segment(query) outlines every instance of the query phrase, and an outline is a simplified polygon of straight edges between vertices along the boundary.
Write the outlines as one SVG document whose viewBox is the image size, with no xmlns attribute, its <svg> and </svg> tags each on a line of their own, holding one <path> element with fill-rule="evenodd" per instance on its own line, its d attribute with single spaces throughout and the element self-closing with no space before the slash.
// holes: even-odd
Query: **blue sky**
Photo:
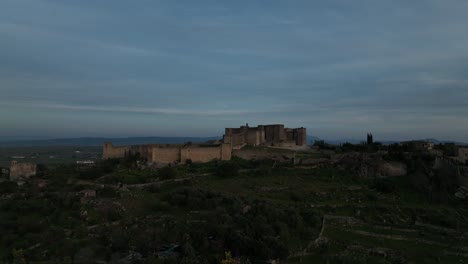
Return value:
<svg viewBox="0 0 468 264">
<path fill-rule="evenodd" d="M 0 5 L 0 138 L 42 138 L 86 136 L 206 136 L 221 135 L 225 127 L 236 127 L 246 123 L 253 124 L 283 123 L 291 127 L 308 127 L 308 134 L 324 138 L 362 138 L 371 130 L 377 139 L 409 139 L 435 137 L 440 139 L 468 141 L 468 0 L 401 0 L 257 1 L 174 1 L 127 1 L 1 0 Z"/>
</svg>

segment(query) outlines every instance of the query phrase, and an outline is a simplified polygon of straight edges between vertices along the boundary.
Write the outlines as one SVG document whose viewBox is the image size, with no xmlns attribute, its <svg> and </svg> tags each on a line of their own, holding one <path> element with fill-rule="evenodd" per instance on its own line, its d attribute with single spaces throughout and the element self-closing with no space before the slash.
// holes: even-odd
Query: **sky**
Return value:
<svg viewBox="0 0 468 264">
<path fill-rule="evenodd" d="M 0 5 L 0 139 L 33 138 L 159 136 L 222 136 L 225 127 L 238 127 L 246 123 L 250 125 L 282 123 L 289 127 L 306 127 L 309 135 L 327 139 L 365 138 L 367 132 L 372 132 L 377 140 L 395 140 L 433 138 L 468 142 L 468 0 L 381 0 L 335 0 L 321 1 L 299 0 L 235 0 L 201 0 L 81 1 L 51 0 L 1 0 Z"/>
</svg>

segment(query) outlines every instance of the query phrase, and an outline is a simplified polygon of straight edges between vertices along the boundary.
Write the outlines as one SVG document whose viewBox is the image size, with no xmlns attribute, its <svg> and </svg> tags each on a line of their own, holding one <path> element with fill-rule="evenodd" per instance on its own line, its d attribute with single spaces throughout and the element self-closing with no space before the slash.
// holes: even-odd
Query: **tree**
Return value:
<svg viewBox="0 0 468 264">
<path fill-rule="evenodd" d="M 237 164 L 236 163 L 228 162 L 223 162 L 217 167 L 216 174 L 217 176 L 224 177 L 235 177 L 239 175 L 239 168 Z"/>
<path fill-rule="evenodd" d="M 225 253 L 225 257 L 224 258 L 221 262 L 221 264 L 240 264 L 240 261 L 237 259 L 232 257 L 232 255 L 230 251 L 226 251 Z"/>
<path fill-rule="evenodd" d="M 25 258 L 24 251 L 23 249 L 14 249 L 12 250 L 13 260 L 13 264 L 25 264 L 27 263 Z"/>
<path fill-rule="evenodd" d="M 166 180 L 167 179 L 172 179 L 176 177 L 178 173 L 177 174 L 177 169 L 174 167 L 167 166 L 162 168 L 158 171 L 158 173 L 161 178 L 162 179 Z"/>
</svg>

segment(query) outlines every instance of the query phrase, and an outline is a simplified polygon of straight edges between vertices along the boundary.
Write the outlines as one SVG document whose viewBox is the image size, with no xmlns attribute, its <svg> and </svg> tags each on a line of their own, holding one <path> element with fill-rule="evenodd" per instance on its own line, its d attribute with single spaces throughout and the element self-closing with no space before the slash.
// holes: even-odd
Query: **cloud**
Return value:
<svg viewBox="0 0 468 264">
<path fill-rule="evenodd" d="M 293 6 L 288 2 L 274 1 L 266 5 L 260 1 L 204 2 L 145 1 L 137 4 L 117 0 L 110 4 L 93 1 L 68 2 L 49 0 L 20 2 L 8 0 L 0 3 L 0 77 L 1 103 L 5 111 L 0 112 L 0 122 L 13 124 L 6 112 L 10 109 L 34 109 L 34 118 L 46 119 L 55 111 L 78 118 L 89 127 L 98 126 L 98 121 L 89 117 L 89 113 L 96 113 L 123 123 L 131 123 L 134 129 L 144 129 L 147 123 L 172 124 L 171 129 L 180 131 L 186 122 L 202 125 L 208 131 L 233 123 L 258 122 L 283 122 L 295 126 L 304 124 L 323 134 L 360 134 L 363 127 L 373 127 L 383 131 L 394 131 L 404 135 L 405 131 L 433 131 L 442 137 L 465 138 L 468 127 L 443 132 L 432 123 L 454 126 L 465 122 L 468 102 L 467 76 L 468 36 L 465 32 L 467 2 L 458 0 L 411 2 L 400 0 L 388 2 L 361 0 L 350 2 L 334 0 L 321 3 L 298 0 Z M 63 132 L 72 131 L 57 120 L 50 127 Z M 26 125 L 29 118 L 24 110 L 19 117 Z"/>
<path fill-rule="evenodd" d="M 254 111 L 232 110 L 206 110 L 202 111 L 198 110 L 183 109 L 167 108 L 151 108 L 135 107 L 123 106 L 117 107 L 99 106 L 75 105 L 57 104 L 53 104 L 23 103 L 6 103 L 3 105 L 8 105 L 12 107 L 37 108 L 59 110 L 84 111 L 93 112 L 122 112 L 129 113 L 152 114 L 177 115 L 200 116 L 214 116 L 237 115 L 243 115 L 256 113 Z"/>
</svg>

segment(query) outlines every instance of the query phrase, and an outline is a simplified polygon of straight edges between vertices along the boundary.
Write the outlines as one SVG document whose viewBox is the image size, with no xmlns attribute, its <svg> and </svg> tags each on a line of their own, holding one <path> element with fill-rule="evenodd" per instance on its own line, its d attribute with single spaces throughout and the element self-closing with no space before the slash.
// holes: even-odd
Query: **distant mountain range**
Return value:
<svg viewBox="0 0 468 264">
<path fill-rule="evenodd" d="M 0 141 L 0 147 L 15 147 L 38 146 L 102 146 L 104 142 L 111 142 L 115 145 L 127 145 L 148 144 L 152 143 L 157 144 L 179 144 L 189 142 L 197 143 L 220 139 L 220 137 L 139 137 L 117 138 L 102 138 L 85 137 L 81 138 L 64 138 L 58 139 L 36 140 L 14 140 Z"/>
<path fill-rule="evenodd" d="M 326 143 L 334 145 L 338 145 L 346 143 L 357 144 L 361 143 L 366 141 L 366 139 L 359 140 L 355 139 L 338 139 L 334 140 L 326 139 L 321 139 L 317 137 L 307 135 L 307 143 L 312 145 L 315 141 L 320 140 L 324 140 Z M 428 138 L 426 139 L 413 139 L 400 141 L 392 140 L 375 140 L 375 142 L 379 142 L 383 144 L 384 145 L 388 145 L 401 142 L 414 140 L 419 141 L 425 141 L 430 142 L 434 144 L 438 144 L 453 143 L 459 145 L 468 145 L 468 143 L 460 142 L 453 141 L 439 140 L 432 138 Z"/>
<path fill-rule="evenodd" d="M 102 146 L 104 142 L 111 142 L 115 145 L 125 145 L 148 144 L 152 143 L 157 144 L 179 144 L 189 142 L 199 143 L 223 138 L 214 136 L 212 137 L 139 137 L 117 138 L 92 137 L 74 138 L 47 139 L 43 140 L 0 140 L 0 147 L 17 147 L 40 146 Z M 337 145 L 347 143 L 357 144 L 362 142 L 365 140 L 351 139 L 339 139 L 335 140 L 325 139 L 324 141 L 329 144 Z M 422 140 L 431 142 L 435 144 L 446 143 L 453 143 L 461 145 L 468 145 L 467 143 L 448 141 L 442 141 L 432 138 L 427 139 L 420 139 Z M 312 145 L 315 141 L 323 139 L 313 136 L 307 135 L 307 143 Z M 385 145 L 391 144 L 399 142 L 390 140 L 382 141 L 376 140 Z"/>
</svg>

